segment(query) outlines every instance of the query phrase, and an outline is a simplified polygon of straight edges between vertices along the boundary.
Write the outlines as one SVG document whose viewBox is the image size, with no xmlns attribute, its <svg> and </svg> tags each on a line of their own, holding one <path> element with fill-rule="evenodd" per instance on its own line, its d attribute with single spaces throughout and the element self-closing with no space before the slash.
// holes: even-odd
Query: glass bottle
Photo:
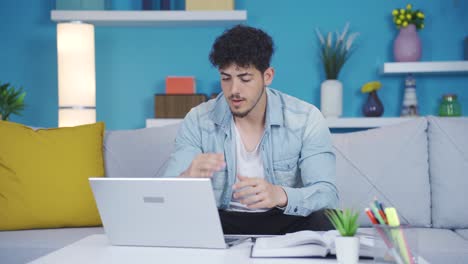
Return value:
<svg viewBox="0 0 468 264">
<path fill-rule="evenodd" d="M 405 84 L 404 95 L 401 112 L 401 116 L 404 117 L 418 116 L 419 115 L 417 99 L 416 94 L 416 81 L 414 77 L 410 74 L 409 73 L 405 79 Z"/>
<path fill-rule="evenodd" d="M 439 108 L 439 116 L 448 117 L 462 116 L 461 115 L 461 106 L 457 99 L 457 95 L 453 94 L 444 94 L 441 101 Z"/>
</svg>

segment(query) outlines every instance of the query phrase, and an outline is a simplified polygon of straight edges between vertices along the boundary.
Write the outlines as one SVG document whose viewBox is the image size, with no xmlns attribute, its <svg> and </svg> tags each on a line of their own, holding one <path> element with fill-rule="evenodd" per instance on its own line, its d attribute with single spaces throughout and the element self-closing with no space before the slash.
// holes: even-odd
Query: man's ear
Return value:
<svg viewBox="0 0 468 264">
<path fill-rule="evenodd" d="M 268 86 L 272 83 L 275 72 L 274 68 L 272 67 L 268 67 L 263 74 L 264 82 L 266 86 Z"/>
</svg>

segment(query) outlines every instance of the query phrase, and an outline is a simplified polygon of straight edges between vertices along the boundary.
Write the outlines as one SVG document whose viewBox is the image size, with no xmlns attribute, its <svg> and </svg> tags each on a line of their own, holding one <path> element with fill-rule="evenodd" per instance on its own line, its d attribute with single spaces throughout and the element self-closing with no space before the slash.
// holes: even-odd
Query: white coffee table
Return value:
<svg viewBox="0 0 468 264">
<path fill-rule="evenodd" d="M 299 263 L 337 263 L 335 259 L 291 258 L 269 258 L 265 259 L 255 258 L 250 258 L 250 250 L 253 242 L 245 242 L 229 249 L 201 249 L 179 248 L 143 247 L 111 246 L 105 234 L 98 234 L 89 236 L 68 246 L 35 260 L 29 263 L 35 264 L 44 263 L 67 263 L 71 264 L 78 263 L 111 263 L 115 264 L 124 263 L 177 263 L 189 263 L 216 264 L 225 263 L 229 264 L 250 263 L 286 263 L 290 264 Z M 372 260 L 364 260 L 359 263 L 372 263 Z"/>
</svg>

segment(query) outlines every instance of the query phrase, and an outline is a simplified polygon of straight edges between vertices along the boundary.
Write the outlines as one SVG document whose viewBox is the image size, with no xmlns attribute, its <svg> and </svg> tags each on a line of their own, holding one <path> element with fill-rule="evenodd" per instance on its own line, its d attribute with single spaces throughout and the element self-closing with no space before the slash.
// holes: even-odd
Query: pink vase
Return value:
<svg viewBox="0 0 468 264">
<path fill-rule="evenodd" d="M 421 57 L 422 52 L 421 41 L 416 30 L 416 27 L 413 23 L 404 28 L 401 28 L 399 33 L 397 37 L 394 42 L 393 53 L 394 51 L 394 57 L 395 61 L 400 62 L 406 62 L 419 61 Z"/>
</svg>

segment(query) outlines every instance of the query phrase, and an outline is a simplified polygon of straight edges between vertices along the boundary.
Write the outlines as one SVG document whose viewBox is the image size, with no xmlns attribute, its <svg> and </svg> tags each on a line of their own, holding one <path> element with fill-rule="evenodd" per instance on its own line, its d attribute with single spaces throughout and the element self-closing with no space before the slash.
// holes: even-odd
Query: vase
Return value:
<svg viewBox="0 0 468 264">
<path fill-rule="evenodd" d="M 422 52 L 421 41 L 417 32 L 415 24 L 411 24 L 406 27 L 400 29 L 399 33 L 394 42 L 393 50 L 394 56 L 395 61 L 400 62 L 406 62 L 419 61 L 421 57 Z"/>
<path fill-rule="evenodd" d="M 335 80 L 325 80 L 321 85 L 321 105 L 320 109 L 324 117 L 329 118 L 336 118 L 342 115 L 342 90 L 343 90 L 341 81 Z"/>
<path fill-rule="evenodd" d="M 335 241 L 336 255 L 338 263 L 343 264 L 357 264 L 359 259 L 359 248 L 360 244 L 359 239 L 358 237 L 348 237 L 336 236 Z"/>
<path fill-rule="evenodd" d="M 379 117 L 383 115 L 384 109 L 383 105 L 378 96 L 376 91 L 373 91 L 368 94 L 367 100 L 363 106 L 362 111 L 364 116 L 369 117 Z"/>
</svg>

